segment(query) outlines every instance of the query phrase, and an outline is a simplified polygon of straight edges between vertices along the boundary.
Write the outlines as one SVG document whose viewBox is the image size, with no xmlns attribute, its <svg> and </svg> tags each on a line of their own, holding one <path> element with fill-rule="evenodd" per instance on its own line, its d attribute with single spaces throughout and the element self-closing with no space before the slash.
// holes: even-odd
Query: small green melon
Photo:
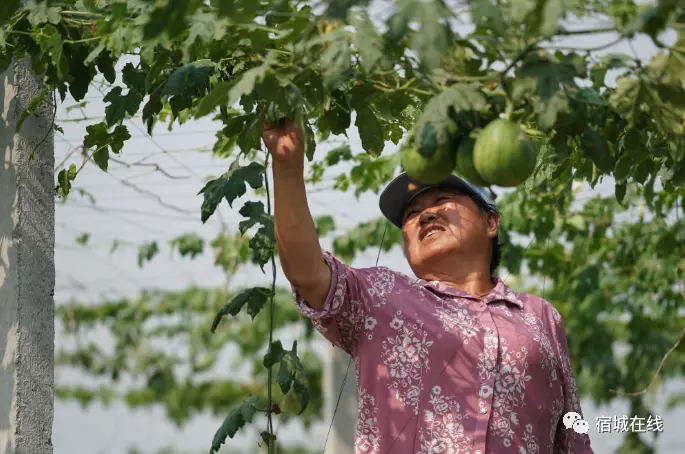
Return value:
<svg viewBox="0 0 685 454">
<path fill-rule="evenodd" d="M 517 124 L 504 119 L 498 119 L 491 122 L 483 129 L 474 146 L 473 161 L 475 169 L 482 178 L 494 185 L 504 187 L 513 187 L 522 183 L 532 175 L 536 164 L 536 148 L 533 142 Z"/>
<path fill-rule="evenodd" d="M 411 178 L 418 183 L 425 184 L 435 184 L 447 178 L 452 172 L 455 166 L 455 153 L 446 147 L 439 148 L 434 155 L 428 158 L 422 155 L 416 146 L 412 145 L 408 145 L 401 148 L 401 163 L 403 168 Z"/>
<path fill-rule="evenodd" d="M 475 139 L 467 136 L 461 140 L 456 154 L 456 165 L 455 170 L 458 175 L 463 177 L 470 182 L 479 186 L 490 186 L 489 182 L 482 178 L 475 168 L 473 161 L 473 156 L 475 143 Z"/>
</svg>

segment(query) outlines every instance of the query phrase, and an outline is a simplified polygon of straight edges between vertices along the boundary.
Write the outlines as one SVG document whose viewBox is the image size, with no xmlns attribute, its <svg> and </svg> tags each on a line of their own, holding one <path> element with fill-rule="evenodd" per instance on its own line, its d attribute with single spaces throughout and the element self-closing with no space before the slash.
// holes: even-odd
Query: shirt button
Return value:
<svg viewBox="0 0 685 454">
<path fill-rule="evenodd" d="M 486 414 L 488 411 L 489 410 L 485 407 L 481 407 L 480 412 L 482 414 Z"/>
</svg>

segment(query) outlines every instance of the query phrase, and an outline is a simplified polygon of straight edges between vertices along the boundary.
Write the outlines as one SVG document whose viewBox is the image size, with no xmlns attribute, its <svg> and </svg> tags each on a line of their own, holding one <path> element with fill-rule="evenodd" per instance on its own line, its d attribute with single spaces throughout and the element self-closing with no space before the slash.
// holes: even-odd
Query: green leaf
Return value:
<svg viewBox="0 0 685 454">
<path fill-rule="evenodd" d="M 176 37 L 183 33 L 187 27 L 187 18 L 192 16 L 192 15 L 199 5 L 197 1 L 179 0 L 169 0 L 162 3 L 156 3 L 156 7 L 147 17 L 143 29 L 143 39 L 150 40 L 156 38 L 163 33 L 170 37 Z"/>
<path fill-rule="evenodd" d="M 109 141 L 109 134 L 107 126 L 105 122 L 102 122 L 92 125 L 86 127 L 87 134 L 84 138 L 84 147 L 88 149 L 94 147 L 100 148 L 108 145 Z"/>
<path fill-rule="evenodd" d="M 313 159 L 316 148 L 316 137 L 314 131 L 307 121 L 304 126 L 305 146 L 305 155 L 310 163 Z"/>
<path fill-rule="evenodd" d="M 268 351 L 265 355 L 263 360 L 263 364 L 265 368 L 270 368 L 279 362 L 280 362 L 284 355 L 285 351 L 280 340 L 275 340 L 277 341 L 272 342 L 270 347 Z"/>
<path fill-rule="evenodd" d="M 170 241 L 172 247 L 177 247 L 182 257 L 190 256 L 190 258 L 194 258 L 202 254 L 204 246 L 204 239 L 196 233 L 192 233 L 179 236 Z"/>
<path fill-rule="evenodd" d="M 230 411 L 213 437 L 210 454 L 213 454 L 219 451 L 227 438 L 233 438 L 236 434 L 246 423 L 250 423 L 258 410 L 259 400 L 256 396 L 250 396 L 238 406 L 234 408 Z"/>
<path fill-rule="evenodd" d="M 239 226 L 239 230 L 241 234 L 245 234 L 245 232 L 255 225 L 260 224 L 264 226 L 273 226 L 273 216 L 268 214 L 264 210 L 264 204 L 260 202 L 247 201 L 239 211 L 242 216 L 248 218 L 247 220 L 240 221 Z"/>
<path fill-rule="evenodd" d="M 151 242 L 145 243 L 138 248 L 138 252 L 137 261 L 139 267 L 142 267 L 145 262 L 150 262 L 159 251 L 158 245 L 156 241 Z"/>
<path fill-rule="evenodd" d="M 127 127 L 123 125 L 117 125 L 110 135 L 110 141 L 109 145 L 111 149 L 114 153 L 119 153 L 123 148 L 124 142 L 130 139 L 131 137 Z"/>
<path fill-rule="evenodd" d="M 45 23 L 58 24 L 61 20 L 60 8 L 55 6 L 49 6 L 49 2 L 43 1 L 30 0 L 26 2 L 25 9 L 29 12 L 27 16 L 29 23 L 33 26 L 37 26 Z"/>
<path fill-rule="evenodd" d="M 412 11 L 414 11 L 415 4 L 415 0 L 400 0 L 396 2 L 396 11 L 390 16 L 386 22 L 387 29 L 383 37 L 384 45 L 387 48 L 398 46 L 406 36 L 409 31 L 409 24 L 413 17 Z"/>
<path fill-rule="evenodd" d="M 211 332 L 214 333 L 219 325 L 223 317 L 227 315 L 235 316 L 238 315 L 245 305 L 248 305 L 247 311 L 253 320 L 268 301 L 272 294 L 271 289 L 264 287 L 253 287 L 241 291 L 222 307 L 215 317 L 211 327 Z"/>
<path fill-rule="evenodd" d="M 0 50 L 0 73 L 4 73 L 9 67 L 12 63 L 12 59 L 11 55 L 8 55 L 4 53 Z M 2 33 L 1 30 L 0 33 Z"/>
<path fill-rule="evenodd" d="M 85 97 L 96 74 L 96 70 L 91 66 L 85 66 L 84 61 L 88 55 L 88 48 L 84 46 L 70 46 L 71 52 L 63 54 L 67 57 L 69 78 L 68 84 L 69 92 L 75 101 L 80 101 Z"/>
<path fill-rule="evenodd" d="M 309 400 L 309 386 L 305 370 L 297 354 L 297 341 L 294 342 L 292 351 L 285 351 L 281 359 L 278 373 L 276 379 L 283 394 L 287 394 L 292 388 L 300 398 L 300 410 L 297 414 L 301 414 L 307 407 Z"/>
<path fill-rule="evenodd" d="M 126 126 L 122 125 L 118 125 L 110 135 L 106 123 L 103 122 L 88 126 L 86 128 L 87 135 L 84 138 L 84 148 L 89 149 L 95 147 L 96 149 L 93 153 L 93 158 L 96 163 L 102 170 L 107 171 L 108 167 L 109 153 L 109 149 L 115 153 L 119 153 L 123 147 L 125 141 L 131 138 L 130 134 Z"/>
<path fill-rule="evenodd" d="M 39 35 L 37 40 L 43 53 L 50 56 L 51 63 L 55 68 L 58 78 L 64 77 L 64 67 L 62 59 L 63 57 L 63 44 L 62 37 L 56 28 L 49 24 L 48 26 L 44 27 L 41 34 Z"/>
<path fill-rule="evenodd" d="M 599 64 L 606 67 L 608 70 L 629 67 L 633 66 L 635 61 L 634 58 L 624 54 L 611 53 L 602 57 Z"/>
<path fill-rule="evenodd" d="M 192 17 L 188 37 L 185 42 L 191 45 L 198 41 L 205 43 L 210 43 L 213 41 L 219 41 L 225 36 L 229 23 L 225 18 L 219 18 L 214 12 L 198 11 Z M 192 49 L 188 46 L 183 48 L 186 52 Z"/>
<path fill-rule="evenodd" d="M 378 70 L 387 69 L 388 63 L 384 52 L 384 48 L 382 40 L 374 25 L 369 19 L 366 13 L 358 13 L 351 23 L 355 28 L 356 32 L 353 36 L 355 46 L 359 51 L 361 61 L 361 65 L 366 72 L 371 74 Z"/>
<path fill-rule="evenodd" d="M 581 139 L 581 145 L 584 155 L 592 160 L 597 167 L 604 172 L 609 172 L 614 169 L 615 161 L 611 153 L 606 140 L 603 136 L 588 128 L 587 127 Z"/>
<path fill-rule="evenodd" d="M 355 125 L 357 126 L 364 150 L 373 155 L 378 156 L 382 153 L 385 144 L 383 128 L 372 109 L 369 107 L 357 111 Z"/>
<path fill-rule="evenodd" d="M 349 264 L 357 255 L 362 253 L 368 249 L 382 248 L 382 250 L 387 252 L 396 246 L 402 246 L 403 242 L 402 233 L 400 229 L 390 227 L 386 219 L 381 217 L 360 224 L 333 240 L 333 253 L 337 256 L 342 257 Z"/>
<path fill-rule="evenodd" d="M 256 162 L 252 162 L 247 166 L 243 167 L 237 166 L 230 169 L 219 178 L 208 182 L 200 191 L 199 194 L 203 194 L 204 198 L 201 209 L 201 218 L 203 223 L 207 221 L 215 211 L 219 203 L 224 199 L 232 206 L 233 201 L 246 193 L 246 184 L 249 184 L 253 189 L 257 189 L 261 187 L 263 183 L 264 166 Z"/>
<path fill-rule="evenodd" d="M 7 21 L 12 17 L 20 5 L 20 0 L 4 0 L 0 5 L 0 27 L 4 26 Z"/>
<path fill-rule="evenodd" d="M 624 153 L 617 159 L 614 170 L 614 178 L 619 181 L 624 180 L 627 178 L 633 165 L 635 161 L 634 157 L 629 154 Z"/>
<path fill-rule="evenodd" d="M 431 109 L 438 109 L 442 112 L 461 114 L 466 113 L 476 113 L 481 111 L 487 107 L 487 100 L 483 93 L 474 85 L 459 83 L 448 88 L 441 93 L 433 97 L 429 103 L 438 103 L 435 107 L 431 106 Z"/>
<path fill-rule="evenodd" d="M 147 84 L 146 86 L 147 71 L 143 69 L 138 69 L 132 63 L 127 63 L 122 70 L 122 80 L 130 90 L 134 90 L 142 94 L 146 92 Z M 195 72 L 193 77 L 187 76 L 188 89 L 190 89 L 196 85 L 201 85 L 197 80 L 202 78 L 200 77 Z M 175 71 L 170 78 L 174 77 Z"/>
<path fill-rule="evenodd" d="M 660 1 L 655 5 L 650 7 L 640 14 L 637 19 L 626 27 L 625 33 L 629 34 L 633 34 L 638 32 L 642 32 L 648 35 L 654 39 L 666 26 L 671 10 L 675 8 L 677 2 L 673 1 Z"/>
<path fill-rule="evenodd" d="M 320 132 L 329 132 L 335 134 L 345 134 L 351 123 L 351 114 L 348 102 L 346 97 L 346 93 L 340 90 L 332 90 L 330 100 L 330 106 L 326 108 L 322 116 L 318 118 L 317 125 Z"/>
<path fill-rule="evenodd" d="M 426 105 L 422 114 L 416 126 L 419 152 L 425 156 L 432 156 L 440 146 L 447 146 L 457 132 L 457 126 L 453 119 L 455 115 L 464 122 L 468 123 L 469 113 L 473 113 L 483 109 L 486 105 L 485 97 L 474 87 L 465 84 L 457 84 L 432 97 Z"/>
<path fill-rule="evenodd" d="M 264 266 L 270 261 L 276 245 L 273 223 L 267 226 L 260 227 L 253 237 L 249 242 L 249 246 L 252 251 L 253 258 L 252 262 L 260 266 L 261 269 L 264 273 Z"/>
<path fill-rule="evenodd" d="M 332 19 L 343 20 L 343 21 L 347 19 L 348 10 L 354 6 L 365 6 L 369 4 L 369 0 L 325 0 L 324 3 L 328 5 L 324 15 Z"/>
<path fill-rule="evenodd" d="M 549 130 L 555 126 L 560 113 L 570 113 L 569 101 L 563 91 L 564 87 L 576 87 L 574 77 L 580 77 L 575 68 L 573 61 L 573 55 L 568 55 L 560 59 L 547 54 L 532 54 L 525 59 L 523 64 L 518 71 L 514 84 L 512 96 L 517 100 L 535 96 L 533 105 L 537 115 L 540 129 Z"/>
<path fill-rule="evenodd" d="M 87 246 L 88 242 L 88 241 L 90 237 L 88 233 L 84 233 L 77 237 L 75 242 L 81 246 Z"/>
<path fill-rule="evenodd" d="M 214 72 L 215 68 L 215 64 L 210 60 L 205 59 L 192 62 L 177 69 L 171 74 L 161 90 L 161 95 L 166 97 L 177 96 L 183 96 L 187 93 L 196 91 L 202 88 L 208 88 L 210 78 Z M 145 87 L 145 81 L 143 78 L 141 86 Z"/>
<path fill-rule="evenodd" d="M 56 190 L 62 198 L 66 198 L 70 192 L 72 187 L 72 183 L 76 176 L 77 170 L 75 164 L 71 164 L 68 169 L 63 169 L 58 173 L 57 180 L 58 184 Z"/>
<path fill-rule="evenodd" d="M 108 51 L 103 51 L 98 55 L 96 63 L 97 69 L 102 73 L 105 80 L 111 84 L 115 83 L 116 77 L 116 71 L 114 66 L 116 62 Z M 85 64 L 90 65 L 87 61 Z"/>
<path fill-rule="evenodd" d="M 504 18 L 502 10 L 497 3 L 492 0 L 473 0 L 472 4 L 473 6 L 471 13 L 473 20 L 476 25 L 487 29 L 493 34 L 497 36 L 505 36 L 508 30 L 507 23 Z"/>
<path fill-rule="evenodd" d="M 420 57 L 421 65 L 427 69 L 433 69 L 439 67 L 442 58 L 447 50 L 451 40 L 451 33 L 448 24 L 441 20 L 446 16 L 441 3 L 436 1 L 418 3 L 418 19 L 420 26 L 420 30 L 412 35 L 412 49 L 414 49 Z"/>
<path fill-rule="evenodd" d="M 326 50 L 321 54 L 319 62 L 322 69 L 323 84 L 326 89 L 332 89 L 340 87 L 342 83 L 350 79 L 351 71 L 352 70 L 351 61 L 352 56 L 349 45 L 350 45 L 347 33 L 344 29 L 340 28 L 333 31 L 327 34 Z"/>
<path fill-rule="evenodd" d="M 237 83 L 232 81 L 219 83 L 199 102 L 195 115 L 197 119 L 212 112 L 219 106 L 231 105 L 238 100 L 244 95 L 249 94 L 254 89 L 255 85 L 265 77 L 272 64 L 268 61 L 263 64 L 245 72 Z"/>
<path fill-rule="evenodd" d="M 128 116 L 133 117 L 138 110 L 144 97 L 138 91 L 131 89 L 126 95 L 122 95 L 122 88 L 117 86 L 113 88 L 104 96 L 103 101 L 110 104 L 105 107 L 105 118 L 108 125 L 111 126 L 122 122 Z"/>
<path fill-rule="evenodd" d="M 626 182 L 620 182 L 616 181 L 615 186 L 615 195 L 616 199 L 619 204 L 623 203 L 623 201 L 625 197 L 627 189 L 627 185 Z"/>
<path fill-rule="evenodd" d="M 566 11 L 566 6 L 564 0 L 517 0 L 513 2 L 511 7 L 512 17 L 516 22 L 524 24 L 531 34 L 537 35 L 550 36 L 557 32 L 561 21 L 565 15 Z"/>
<path fill-rule="evenodd" d="M 319 238 L 323 237 L 332 232 L 336 229 L 335 221 L 333 217 L 328 215 L 323 216 L 315 218 L 315 223 L 317 234 Z"/>
<path fill-rule="evenodd" d="M 645 102 L 644 96 L 644 88 L 642 82 L 636 78 L 628 76 L 623 76 L 617 80 L 617 85 L 615 91 L 610 95 L 609 102 L 612 107 L 622 116 L 626 119 L 630 128 L 634 127 L 639 115 L 641 103 Z"/>
<path fill-rule="evenodd" d="M 349 161 L 353 157 L 351 149 L 348 144 L 344 144 L 329 151 L 326 156 L 325 161 L 326 165 L 330 167 L 337 165 L 340 161 Z"/>
<path fill-rule="evenodd" d="M 109 151 L 107 147 L 106 147 L 95 150 L 92 155 L 93 160 L 100 169 L 106 172 L 108 171 Z"/>
</svg>

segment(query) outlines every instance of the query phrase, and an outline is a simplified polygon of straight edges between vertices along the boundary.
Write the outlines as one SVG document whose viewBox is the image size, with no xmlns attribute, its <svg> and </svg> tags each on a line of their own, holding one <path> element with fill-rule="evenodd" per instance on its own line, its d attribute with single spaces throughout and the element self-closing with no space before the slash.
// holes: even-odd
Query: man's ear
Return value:
<svg viewBox="0 0 685 454">
<path fill-rule="evenodd" d="M 499 230 L 500 219 L 500 215 L 493 211 L 487 213 L 486 221 L 487 219 L 487 233 L 489 238 L 494 238 Z"/>
</svg>

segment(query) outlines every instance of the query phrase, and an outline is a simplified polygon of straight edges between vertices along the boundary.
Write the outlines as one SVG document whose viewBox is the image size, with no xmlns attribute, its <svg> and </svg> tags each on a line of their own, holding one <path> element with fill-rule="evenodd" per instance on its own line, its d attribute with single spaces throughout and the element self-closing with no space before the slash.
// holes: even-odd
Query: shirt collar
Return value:
<svg viewBox="0 0 685 454">
<path fill-rule="evenodd" d="M 523 309 L 523 302 L 516 292 L 515 292 L 500 279 L 495 276 L 493 279 L 495 286 L 489 294 L 479 299 L 487 304 L 497 301 L 504 301 L 509 302 Z M 439 281 L 429 281 L 418 278 L 417 283 L 436 292 L 452 296 L 473 299 L 478 299 L 475 295 Z"/>
</svg>

